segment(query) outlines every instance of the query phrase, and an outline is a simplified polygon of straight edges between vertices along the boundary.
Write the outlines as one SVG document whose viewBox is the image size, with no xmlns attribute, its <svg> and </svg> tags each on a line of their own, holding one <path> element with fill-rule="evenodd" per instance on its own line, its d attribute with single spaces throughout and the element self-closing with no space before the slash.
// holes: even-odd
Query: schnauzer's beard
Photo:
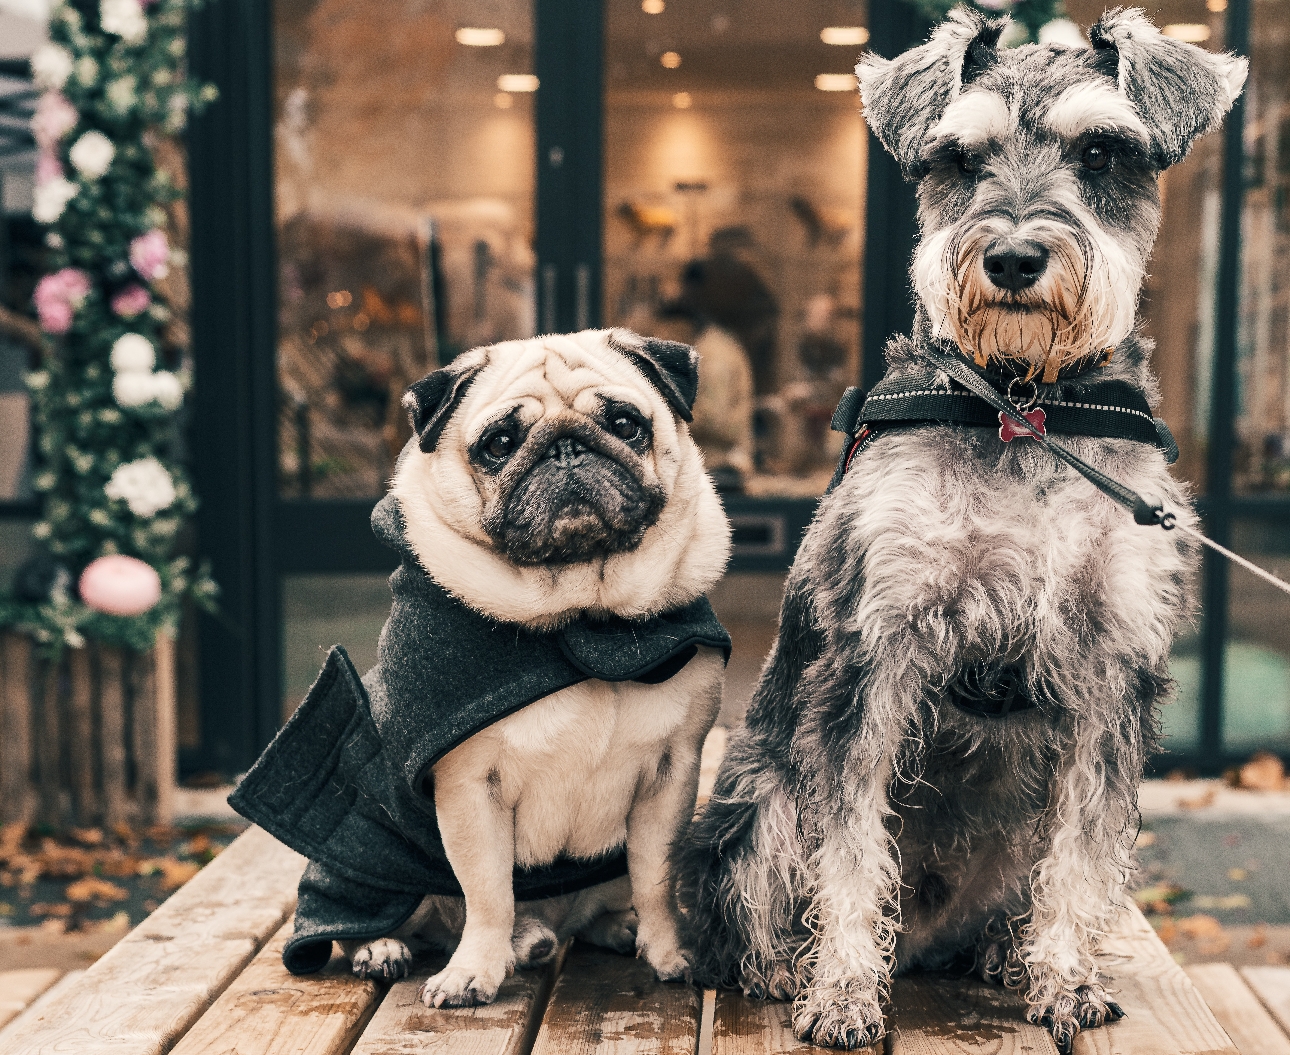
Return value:
<svg viewBox="0 0 1290 1055">
<path fill-rule="evenodd" d="M 1010 223 L 983 222 L 935 233 L 920 246 L 914 261 L 915 286 L 929 313 L 934 337 L 949 337 L 982 368 L 992 361 L 1024 365 L 1027 379 L 1041 375 L 1044 383 L 1056 382 L 1060 369 L 1084 360 L 1104 359 L 1131 332 L 1142 275 L 1129 253 L 1112 241 L 1100 246 L 1078 225 L 1059 223 L 1028 223 L 1017 230 Z M 1032 287 L 1016 292 L 999 288 L 990 281 L 983 264 L 986 248 L 1001 236 L 1018 235 L 1045 246 L 1050 253 L 1045 272 Z"/>
</svg>

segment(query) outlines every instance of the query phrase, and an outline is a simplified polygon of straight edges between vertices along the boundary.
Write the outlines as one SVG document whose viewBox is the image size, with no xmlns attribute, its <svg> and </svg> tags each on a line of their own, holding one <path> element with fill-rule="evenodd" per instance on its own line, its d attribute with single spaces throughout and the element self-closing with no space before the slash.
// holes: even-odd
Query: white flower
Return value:
<svg viewBox="0 0 1290 1055">
<path fill-rule="evenodd" d="M 98 131 L 89 131 L 80 136 L 69 152 L 69 159 L 80 174 L 88 179 L 97 179 L 107 171 L 115 154 L 115 148 L 106 135 Z"/>
<path fill-rule="evenodd" d="M 86 55 L 76 60 L 75 73 L 77 81 L 84 87 L 91 87 L 97 79 L 99 71 L 98 63 L 93 57 Z"/>
<path fill-rule="evenodd" d="M 51 377 L 47 371 L 41 370 L 28 373 L 25 378 L 26 383 L 29 389 L 33 391 L 37 391 L 44 390 L 48 385 Z"/>
<path fill-rule="evenodd" d="M 118 374 L 114 377 L 112 388 L 114 398 L 118 405 L 125 408 L 140 407 L 150 402 L 156 397 L 152 374 L 148 372 L 127 372 Z"/>
<path fill-rule="evenodd" d="M 78 192 L 77 186 L 66 178 L 58 177 L 35 187 L 32 215 L 37 222 L 44 224 L 52 224 L 60 218 L 67 204 Z"/>
<path fill-rule="evenodd" d="M 105 32 L 114 34 L 131 43 L 139 43 L 147 34 L 147 22 L 140 0 L 100 0 L 100 25 Z"/>
<path fill-rule="evenodd" d="M 115 341 L 112 347 L 110 358 L 112 368 L 119 373 L 146 373 L 152 371 L 155 363 L 155 352 L 152 344 L 142 335 L 135 333 L 126 333 Z"/>
<path fill-rule="evenodd" d="M 167 371 L 158 371 L 152 375 L 153 397 L 167 412 L 176 410 L 183 404 L 184 394 L 183 385 L 178 377 L 174 373 Z"/>
<path fill-rule="evenodd" d="M 171 505 L 176 497 L 173 481 L 170 475 L 157 459 L 151 456 L 120 465 L 113 473 L 104 489 L 110 499 L 125 501 L 134 514 L 142 518 L 150 518 L 157 512 Z"/>
<path fill-rule="evenodd" d="M 33 53 L 30 60 L 34 83 L 41 90 L 60 90 L 65 84 L 72 72 L 75 60 L 68 50 L 56 44 L 46 43 Z"/>
<path fill-rule="evenodd" d="M 105 97 L 116 111 L 123 113 L 131 109 L 137 101 L 136 80 L 134 76 L 126 75 L 112 81 L 105 90 Z"/>
</svg>

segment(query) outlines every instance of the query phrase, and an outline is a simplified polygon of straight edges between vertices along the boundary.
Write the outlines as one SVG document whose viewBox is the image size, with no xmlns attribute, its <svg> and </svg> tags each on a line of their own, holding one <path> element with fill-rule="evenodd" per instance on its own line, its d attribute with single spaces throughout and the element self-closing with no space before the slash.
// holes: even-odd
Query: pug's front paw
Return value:
<svg viewBox="0 0 1290 1055">
<path fill-rule="evenodd" d="M 463 1007 L 493 1003 L 500 986 L 507 976 L 509 967 L 506 963 L 483 965 L 465 965 L 455 966 L 451 961 L 444 970 L 428 979 L 417 994 L 426 1007 Z"/>
<path fill-rule="evenodd" d="M 693 980 L 692 965 L 684 952 L 674 943 L 664 943 L 644 944 L 637 940 L 637 955 L 644 958 L 654 969 L 659 981 L 682 981 L 689 983 Z"/>
<path fill-rule="evenodd" d="M 361 978 L 373 978 L 392 981 L 408 976 L 413 958 L 411 951 L 403 942 L 392 938 L 381 938 L 363 945 L 351 954 L 352 973 Z"/>
</svg>

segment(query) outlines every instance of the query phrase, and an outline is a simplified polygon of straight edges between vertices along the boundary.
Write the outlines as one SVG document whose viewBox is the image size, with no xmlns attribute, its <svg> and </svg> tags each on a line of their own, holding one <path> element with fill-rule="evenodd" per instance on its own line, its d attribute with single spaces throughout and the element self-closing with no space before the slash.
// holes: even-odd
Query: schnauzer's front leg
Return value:
<svg viewBox="0 0 1290 1055">
<path fill-rule="evenodd" d="M 812 907 L 816 936 L 807 959 L 812 973 L 809 983 L 796 999 L 793 1015 L 794 1032 L 804 1041 L 851 1050 L 875 1045 L 885 1032 L 881 1005 L 889 994 L 891 961 L 895 940 L 893 917 L 899 874 L 885 822 L 888 767 L 881 767 L 855 792 L 849 809 L 824 821 L 823 838 L 812 862 L 815 884 Z"/>
<path fill-rule="evenodd" d="M 1076 1032 L 1123 1018 L 1124 1011 L 1110 999 L 1100 982 L 1095 956 L 1097 947 L 1120 911 L 1128 878 L 1131 845 L 1136 827 L 1132 797 L 1136 782 L 1109 779 L 1090 735 L 1063 766 L 1049 852 L 1033 872 L 1031 916 L 1023 928 L 1020 956 L 1028 971 L 1027 1018 L 1048 1027 L 1060 1052 L 1069 1052 Z"/>
<path fill-rule="evenodd" d="M 514 850 L 514 814 L 495 799 L 487 780 L 472 777 L 454 780 L 442 779 L 436 774 L 435 802 L 439 828 L 446 855 L 465 895 L 466 917 L 460 942 L 445 968 L 425 982 L 419 994 L 426 1006 L 464 1006 L 492 1003 L 502 982 L 515 967 L 512 940 L 515 917 L 513 886 Z"/>
</svg>

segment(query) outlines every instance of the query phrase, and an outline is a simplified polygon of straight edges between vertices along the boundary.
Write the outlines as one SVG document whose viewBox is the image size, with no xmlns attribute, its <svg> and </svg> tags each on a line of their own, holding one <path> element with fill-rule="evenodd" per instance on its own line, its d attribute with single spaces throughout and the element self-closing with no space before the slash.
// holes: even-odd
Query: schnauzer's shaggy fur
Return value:
<svg viewBox="0 0 1290 1055">
<path fill-rule="evenodd" d="M 1023 990 L 1030 1020 L 1044 1023 L 1064 1051 L 1077 1032 L 1121 1015 L 1100 982 L 1095 950 L 1121 906 L 1138 819 L 1135 792 L 1156 734 L 1155 706 L 1170 693 L 1169 646 L 1192 605 L 1189 586 L 1197 555 L 1181 534 L 1146 528 L 1034 442 L 1003 443 L 993 430 L 932 424 L 880 432 L 822 504 L 789 576 L 779 634 L 742 728 L 732 737 L 711 799 L 678 852 L 678 873 L 700 979 L 794 1002 L 794 1028 L 801 1038 L 842 1048 L 871 1045 L 883 1034 L 882 1006 L 893 970 L 946 964 L 966 950 L 982 976 Z M 858 69 L 869 124 L 919 186 L 921 239 L 911 268 L 920 308 L 914 334 L 889 345 L 891 375 L 927 369 L 916 347 L 938 341 L 1002 372 L 1035 379 L 1042 398 L 1075 398 L 1091 382 L 1122 378 L 1158 398 L 1146 361 L 1151 344 L 1134 336 L 1136 301 L 1159 219 L 1158 171 L 1183 158 L 1193 138 L 1217 125 L 1241 89 L 1246 63 L 1163 38 L 1138 11 L 1109 12 L 1091 32 L 1092 47 L 996 47 L 1003 24 L 957 9 L 925 45 L 890 61 L 868 56 Z M 1194 523 L 1188 500 L 1155 447 L 1128 440 L 1062 437 L 1079 456 Z M 1035 706 L 1003 717 L 982 717 L 971 702 L 1004 693 Z"/>
</svg>

